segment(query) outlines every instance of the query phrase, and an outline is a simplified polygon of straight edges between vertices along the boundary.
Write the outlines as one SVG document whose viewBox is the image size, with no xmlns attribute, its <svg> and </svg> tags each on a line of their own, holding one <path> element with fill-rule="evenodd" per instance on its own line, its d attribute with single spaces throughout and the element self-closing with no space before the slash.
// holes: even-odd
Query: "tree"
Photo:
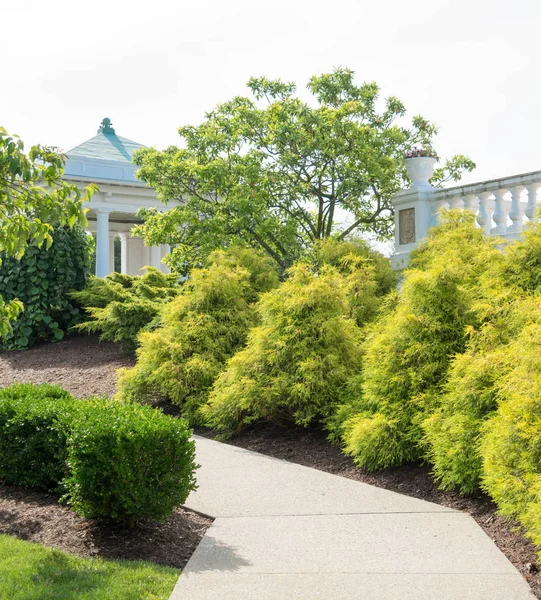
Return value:
<svg viewBox="0 0 541 600">
<path fill-rule="evenodd" d="M 94 190 L 94 186 L 89 186 L 83 197 L 75 185 L 69 185 L 62 181 L 64 158 L 54 147 L 33 146 L 27 156 L 24 152 L 23 142 L 16 136 L 11 136 L 0 126 L 0 253 L 17 258 L 22 257 L 28 245 L 40 246 L 45 243 L 49 248 L 53 241 L 52 233 L 55 226 L 67 226 L 72 227 L 76 224 L 87 225 L 82 205 L 84 201 L 89 199 Z M 22 303 L 16 299 L 6 302 L 0 296 L 0 337 L 10 332 L 10 323 L 23 309 Z"/>
<path fill-rule="evenodd" d="M 307 87 L 316 102 L 310 104 L 295 96 L 296 85 L 266 78 L 253 78 L 247 83 L 253 97 L 236 97 L 211 111 L 200 125 L 180 127 L 179 133 L 184 143 L 182 148 L 172 146 L 162 152 L 152 148 L 141 150 L 135 157 L 139 178 L 155 188 L 163 201 L 177 200 L 184 202 L 166 213 L 150 210 L 142 212 L 147 222 L 137 230 L 151 244 L 166 243 L 176 246 L 169 261 L 175 269 L 204 262 L 211 250 L 236 243 L 262 248 L 285 268 L 316 241 L 333 236 L 341 240 L 354 232 L 371 232 L 381 239 L 391 234 L 393 210 L 390 199 L 406 180 L 403 159 L 407 151 L 418 144 L 432 153 L 432 142 L 437 130 L 433 124 L 419 116 L 414 117 L 409 127 L 397 123 L 406 113 L 404 105 L 395 96 L 382 100 L 376 83 L 355 84 L 353 71 L 338 68 L 333 73 L 311 77 Z M 458 180 L 462 172 L 475 167 L 471 160 L 461 155 L 447 161 L 437 173 L 436 182 L 446 177 Z"/>
</svg>

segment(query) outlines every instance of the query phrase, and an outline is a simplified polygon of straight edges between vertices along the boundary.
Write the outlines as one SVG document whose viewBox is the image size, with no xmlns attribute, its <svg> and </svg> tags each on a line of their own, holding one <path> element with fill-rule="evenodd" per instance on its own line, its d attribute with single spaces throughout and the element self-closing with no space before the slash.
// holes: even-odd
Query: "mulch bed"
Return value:
<svg viewBox="0 0 541 600">
<path fill-rule="evenodd" d="M 0 486 L 0 532 L 84 557 L 99 557 L 111 559 L 145 560 L 182 569 L 192 554 L 213 520 L 187 510 L 179 509 L 165 522 L 151 521 L 138 523 L 132 528 L 97 519 L 88 520 L 78 516 L 66 506 L 58 504 L 57 498 L 44 492 L 8 485 Z"/>
<path fill-rule="evenodd" d="M 249 429 L 229 443 L 244 448 L 415 497 L 469 513 L 528 581 L 536 597 L 541 600 L 541 581 L 534 547 L 517 529 L 516 524 L 497 515 L 495 506 L 485 494 L 464 497 L 456 493 L 440 491 L 430 476 L 429 466 L 413 465 L 371 473 L 355 467 L 351 459 L 327 442 L 324 432 L 314 428 L 299 430 L 264 424 Z M 53 497 L 43 493 L 5 486 L 0 488 L 0 531 L 88 556 L 95 555 L 145 559 L 181 567 L 185 562 L 210 524 L 209 520 L 188 511 L 178 511 L 166 524 L 149 523 L 132 530 L 111 527 L 107 524 L 80 519 L 65 506 L 59 506 Z M 16 381 L 40 383 L 45 382 L 57 383 L 80 398 L 98 394 L 114 395 L 116 384 L 115 369 L 135 364 L 133 357 L 124 355 L 116 344 L 101 342 L 94 336 L 74 336 L 53 345 L 42 345 L 26 351 L 14 352 L 0 352 L 0 388 Z M 213 438 L 213 431 L 201 427 L 196 433 Z"/>
</svg>

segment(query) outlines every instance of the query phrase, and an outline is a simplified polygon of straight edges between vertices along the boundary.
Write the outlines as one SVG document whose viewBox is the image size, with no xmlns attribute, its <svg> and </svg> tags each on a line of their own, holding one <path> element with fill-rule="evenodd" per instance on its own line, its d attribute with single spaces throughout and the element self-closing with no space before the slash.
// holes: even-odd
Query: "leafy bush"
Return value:
<svg viewBox="0 0 541 600">
<path fill-rule="evenodd" d="M 530 294 L 538 289 L 541 246 L 541 226 L 537 224 L 528 230 L 520 240 L 506 247 L 502 255 L 479 281 L 480 292 L 475 301 L 475 309 L 481 317 L 483 325 L 478 331 L 471 331 L 466 352 L 458 356 L 451 366 L 447 383 L 439 400 L 440 408 L 423 423 L 427 444 L 427 458 L 434 466 L 434 474 L 445 490 L 457 488 L 464 493 L 473 492 L 478 486 L 482 471 L 480 448 L 482 424 L 493 415 L 498 406 L 497 393 L 499 382 L 514 365 L 509 359 L 510 353 L 509 346 L 527 325 L 538 318 L 538 298 Z"/>
<path fill-rule="evenodd" d="M 0 390 L 0 479 L 12 484 L 50 489 L 58 487 L 65 474 L 67 453 L 66 449 L 67 437 L 75 409 L 75 401 L 70 395 L 59 387 L 48 385 L 37 386 L 28 384 L 16 385 Z"/>
<path fill-rule="evenodd" d="M 70 301 L 68 294 L 71 289 L 79 290 L 85 287 L 89 272 L 91 243 L 89 237 L 81 227 L 76 226 L 72 229 L 65 227 L 55 227 L 53 234 L 53 242 L 49 248 L 29 246 L 20 260 L 2 255 L 0 269 L 0 296 L 6 301 L 17 299 L 23 303 L 24 311 L 12 325 L 12 332 L 1 342 L 0 349 L 21 349 L 30 346 L 38 340 L 61 339 L 70 326 L 77 320 L 79 312 L 74 303 Z"/>
<path fill-rule="evenodd" d="M 149 402 L 167 400 L 179 406 L 183 415 L 192 423 L 200 422 L 199 408 L 206 400 L 215 378 L 223 369 L 228 358 L 244 345 L 248 331 L 256 323 L 257 317 L 253 304 L 259 295 L 277 285 L 278 275 L 271 261 L 262 254 L 246 249 L 234 248 L 224 252 L 217 252 L 212 255 L 210 268 L 193 270 L 180 295 L 164 307 L 161 317 L 161 327 L 151 332 L 143 332 L 139 338 L 141 345 L 137 352 L 137 365 L 132 369 L 119 371 L 119 397 L 130 401 Z"/>
<path fill-rule="evenodd" d="M 84 290 L 71 293 L 72 297 L 83 307 L 88 317 L 85 321 L 75 326 L 76 330 L 88 333 L 101 332 L 101 339 L 118 342 L 126 352 L 134 353 L 138 345 L 137 337 L 140 331 L 152 329 L 157 322 L 161 308 L 180 292 L 178 276 L 174 274 L 164 274 L 152 267 L 147 267 L 147 271 L 144 275 L 136 276 L 114 273 L 103 278 L 92 277 Z"/>
<path fill-rule="evenodd" d="M 538 322 L 527 326 L 510 347 L 508 354 L 509 361 L 513 366 L 501 379 L 497 386 L 500 404 L 496 415 L 487 421 L 483 428 L 484 435 L 480 445 L 480 451 L 483 461 L 483 472 L 482 485 L 495 501 L 503 514 L 517 519 L 525 527 L 530 538 L 541 550 L 541 328 L 539 307 L 537 311 Z"/>
<path fill-rule="evenodd" d="M 412 257 L 412 267 L 405 272 L 405 279 L 394 310 L 388 310 L 370 326 L 366 344 L 362 382 L 355 397 L 349 397 L 358 413 L 343 424 L 345 452 L 353 456 L 357 464 L 369 469 L 385 468 L 420 458 L 423 454 L 421 423 L 437 406 L 449 365 L 454 355 L 465 350 L 468 328 L 479 327 L 480 319 L 474 300 L 478 298 L 480 277 L 497 263 L 500 255 L 493 240 L 486 238 L 474 225 L 472 214 L 451 210 L 444 218 L 442 224 L 433 230 Z"/>
<path fill-rule="evenodd" d="M 82 403 L 79 416 L 73 425 L 68 446 L 69 475 L 65 482 L 67 491 L 66 498 L 76 512 L 88 518 L 107 517 L 132 523 L 137 519 L 149 517 L 159 519 L 167 518 L 175 508 L 184 503 L 190 491 L 195 489 L 194 464 L 195 447 L 184 421 L 172 418 L 150 407 L 112 402 L 104 398 Z"/>
<path fill-rule="evenodd" d="M 316 277 L 308 265 L 299 265 L 289 270 L 289 278 L 276 289 L 263 296 L 258 306 L 263 324 L 250 332 L 247 345 L 229 361 L 227 368 L 217 379 L 204 412 L 208 422 L 225 436 L 232 435 L 245 425 L 257 420 L 267 419 L 304 425 L 329 417 L 333 413 L 347 379 L 360 368 L 361 356 L 359 340 L 360 332 L 352 319 L 347 318 L 349 308 L 345 292 L 346 284 L 344 278 L 333 267 L 323 267 Z"/>
</svg>

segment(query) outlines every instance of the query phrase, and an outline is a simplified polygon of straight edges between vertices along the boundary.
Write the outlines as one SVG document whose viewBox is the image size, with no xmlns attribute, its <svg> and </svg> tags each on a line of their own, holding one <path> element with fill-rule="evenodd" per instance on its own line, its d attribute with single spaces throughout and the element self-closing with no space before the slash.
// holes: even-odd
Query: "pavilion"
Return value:
<svg viewBox="0 0 541 600">
<path fill-rule="evenodd" d="M 64 180 L 83 189 L 90 183 L 97 184 L 98 190 L 87 204 L 88 231 L 96 234 L 96 275 L 101 278 L 114 271 L 114 238 L 120 237 L 120 256 L 121 272 L 132 275 L 140 274 L 140 269 L 147 265 L 155 267 L 165 273 L 168 269 L 161 260 L 169 251 L 169 245 L 145 246 L 142 238 L 132 236 L 130 232 L 133 226 L 143 222 L 135 216 L 139 209 L 156 207 L 163 210 L 164 206 L 158 199 L 155 191 L 135 177 L 136 168 L 132 162 L 134 152 L 145 146 L 117 135 L 109 118 L 104 118 L 96 136 L 67 152 Z"/>
</svg>

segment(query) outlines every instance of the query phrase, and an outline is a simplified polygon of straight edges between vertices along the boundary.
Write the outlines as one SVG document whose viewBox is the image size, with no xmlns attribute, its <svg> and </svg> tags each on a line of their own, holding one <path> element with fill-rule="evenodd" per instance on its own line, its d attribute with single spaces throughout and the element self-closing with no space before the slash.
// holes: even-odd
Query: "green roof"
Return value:
<svg viewBox="0 0 541 600">
<path fill-rule="evenodd" d="M 94 137 L 70 150 L 66 154 L 71 158 L 80 157 L 91 158 L 100 160 L 124 162 L 131 164 L 133 155 L 135 151 L 146 146 L 120 136 L 118 136 L 114 133 L 106 133 L 100 132 Z"/>
</svg>

